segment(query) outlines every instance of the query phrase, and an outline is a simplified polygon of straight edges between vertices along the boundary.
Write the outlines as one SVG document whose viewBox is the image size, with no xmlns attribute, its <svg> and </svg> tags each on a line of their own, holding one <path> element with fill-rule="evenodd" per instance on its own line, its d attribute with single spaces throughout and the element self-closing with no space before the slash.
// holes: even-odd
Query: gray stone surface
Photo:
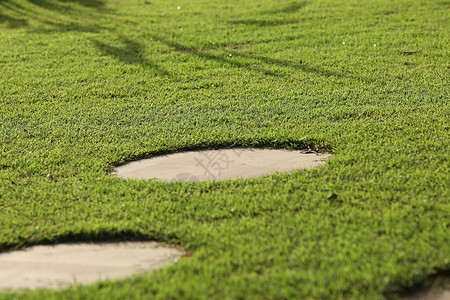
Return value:
<svg viewBox="0 0 450 300">
<path fill-rule="evenodd" d="M 322 153 L 298 151 L 243 148 L 232 148 L 234 149 L 210 150 L 182 152 L 158 156 L 151 158 L 136 161 L 117 167 L 113 174 L 121 178 L 144 179 L 160 180 L 168 182 L 175 181 L 195 181 L 218 180 L 259 177 L 277 172 L 286 172 L 298 169 L 308 169 L 316 166 L 325 164 L 325 160 L 333 155 L 326 153 Z"/>
<path fill-rule="evenodd" d="M 175 261 L 183 253 L 174 248 L 163 247 L 154 242 L 121 242 L 119 243 L 95 243 L 63 244 L 52 246 L 35 246 L 25 250 L 0 253 L 0 290 L 10 290 L 25 288 L 29 289 L 44 288 L 57 288 L 75 284 L 87 284 L 106 279 L 118 279 L 138 273 L 143 273 L 160 268 Z"/>
</svg>

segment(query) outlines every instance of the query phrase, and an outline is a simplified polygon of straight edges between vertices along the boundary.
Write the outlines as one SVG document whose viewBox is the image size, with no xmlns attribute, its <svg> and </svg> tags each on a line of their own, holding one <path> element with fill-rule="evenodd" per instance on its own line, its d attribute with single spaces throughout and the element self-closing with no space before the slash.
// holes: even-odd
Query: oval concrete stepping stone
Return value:
<svg viewBox="0 0 450 300">
<path fill-rule="evenodd" d="M 96 281 L 110 279 L 117 279 L 158 269 L 175 261 L 183 253 L 176 249 L 160 246 L 154 242 L 122 242 L 118 243 L 95 243 L 63 244 L 52 246 L 35 246 L 25 250 L 0 253 L 0 290 L 18 289 L 55 288 L 64 287 L 74 284 L 88 284 Z"/>
<path fill-rule="evenodd" d="M 151 158 L 136 161 L 117 167 L 113 174 L 121 178 L 142 179 L 155 179 L 168 182 L 179 181 L 194 181 L 219 180 L 257 177 L 279 172 L 285 172 L 297 169 L 308 169 L 316 166 L 325 164 L 325 160 L 333 155 L 332 154 L 301 151 L 280 150 L 244 148 L 232 148 L 234 149 L 209 150 L 182 152 L 158 156 Z"/>
</svg>

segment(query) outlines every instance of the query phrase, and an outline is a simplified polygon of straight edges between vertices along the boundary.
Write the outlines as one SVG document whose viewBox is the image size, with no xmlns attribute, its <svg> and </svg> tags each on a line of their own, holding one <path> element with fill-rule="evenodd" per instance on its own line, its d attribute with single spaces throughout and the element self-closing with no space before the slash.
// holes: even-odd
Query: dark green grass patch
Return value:
<svg viewBox="0 0 450 300">
<path fill-rule="evenodd" d="M 437 1 L 327 1 L 138 1 L 0 0 L 0 251 L 40 244 L 67 241 L 131 240 L 155 240 L 180 245 L 195 255 L 160 271 L 123 280 L 70 288 L 65 290 L 1 293 L 0 298 L 85 299 L 145 298 L 166 299 L 193 298 L 268 299 L 384 299 L 424 281 L 428 276 L 450 269 L 450 239 L 448 55 L 448 3 Z M 114 166 L 134 159 L 180 150 L 235 146 L 316 149 L 336 154 L 324 167 L 246 180 L 196 183 L 164 183 L 141 180 L 122 180 L 108 175 Z"/>
</svg>

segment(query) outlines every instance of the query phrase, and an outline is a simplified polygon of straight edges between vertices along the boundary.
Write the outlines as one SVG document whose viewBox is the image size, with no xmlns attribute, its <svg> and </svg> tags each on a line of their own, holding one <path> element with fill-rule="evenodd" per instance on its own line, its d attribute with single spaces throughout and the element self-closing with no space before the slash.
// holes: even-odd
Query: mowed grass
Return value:
<svg viewBox="0 0 450 300">
<path fill-rule="evenodd" d="M 449 2 L 410 0 L 227 1 L 207 0 L 0 0 L 0 252 L 37 244 L 81 241 L 154 240 L 177 245 L 195 254 L 155 273 L 57 291 L 21 291 L 0 293 L 0 299 L 380 299 L 390 299 L 430 276 L 450 271 L 449 114 Z M 322 167 L 248 180 L 194 183 L 165 183 L 142 180 L 124 180 L 108 175 L 118 164 L 152 155 L 189 149 L 217 148 L 234 146 L 310 149 L 332 152 L 336 155 Z"/>
</svg>

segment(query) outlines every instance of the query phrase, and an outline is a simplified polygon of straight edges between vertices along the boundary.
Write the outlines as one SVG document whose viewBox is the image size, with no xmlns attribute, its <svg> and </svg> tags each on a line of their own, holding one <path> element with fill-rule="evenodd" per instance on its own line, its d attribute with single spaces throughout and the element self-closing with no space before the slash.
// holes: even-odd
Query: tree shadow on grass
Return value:
<svg viewBox="0 0 450 300">
<path fill-rule="evenodd" d="M 84 32 L 97 32 L 105 27 L 98 26 L 98 18 L 108 12 L 112 12 L 110 8 L 106 8 L 104 2 L 99 0 L 29 0 L 20 4 L 10 0 L 0 0 L 0 8 L 2 11 L 0 14 L 0 24 L 5 23 L 8 28 L 17 28 L 30 27 L 30 30 L 37 32 L 77 31 Z M 60 18 L 56 19 L 52 16 L 55 13 L 65 18 Z M 39 23 L 46 26 L 38 26 Z M 34 24 L 32 29 L 29 25 Z"/>
<path fill-rule="evenodd" d="M 3 14 L 9 11 L 18 14 L 23 14 L 25 10 L 25 8 L 21 5 L 14 2 L 12 2 L 8 0 L 0 0 L 0 7 L 3 11 L 2 15 Z"/>
<path fill-rule="evenodd" d="M 101 8 L 105 6 L 105 2 L 100 0 L 59 0 L 62 2 L 67 3 L 74 2 L 72 3 L 77 3 L 80 5 L 87 7 L 97 8 Z"/>
<path fill-rule="evenodd" d="M 145 57 L 146 48 L 143 44 L 133 40 L 121 36 L 119 44 L 122 46 L 111 45 L 94 39 L 90 39 L 94 46 L 101 51 L 103 55 L 111 56 L 116 59 L 125 64 L 130 64 L 139 65 L 145 68 L 149 68 L 159 75 L 164 76 L 170 76 L 170 73 L 155 63 Z"/>
<path fill-rule="evenodd" d="M 249 26 L 269 27 L 274 26 L 278 26 L 291 24 L 295 24 L 299 23 L 299 19 L 279 20 L 265 20 L 251 19 L 248 19 L 244 20 L 233 20 L 228 22 L 231 24 L 240 24 Z"/>
<path fill-rule="evenodd" d="M 278 6 L 274 9 L 268 10 L 261 13 L 264 16 L 260 18 L 254 18 L 239 20 L 232 20 L 227 22 L 230 24 L 245 25 L 250 26 L 269 27 L 285 25 L 294 24 L 298 24 L 301 20 L 297 18 L 292 18 L 272 19 L 268 18 L 267 15 L 288 14 L 293 14 L 297 12 L 308 4 L 305 0 L 301 2 L 293 2 L 281 8 Z"/>
<path fill-rule="evenodd" d="M 79 23 L 75 23 L 67 24 L 57 23 L 50 21 L 42 21 L 43 24 L 49 25 L 49 28 L 42 28 L 38 30 L 35 30 L 35 32 L 44 33 L 61 32 L 72 32 L 70 31 L 78 32 L 82 32 L 97 33 L 103 30 L 108 30 L 108 28 L 103 26 L 92 25 Z"/>
<path fill-rule="evenodd" d="M 355 76 L 338 72 L 313 67 L 301 61 L 295 62 L 287 60 L 277 59 L 266 56 L 238 52 L 233 56 L 227 56 L 222 53 L 218 54 L 211 53 L 212 50 L 220 50 L 218 49 L 197 49 L 192 47 L 186 46 L 179 42 L 173 40 L 169 40 L 163 37 L 151 34 L 150 37 L 154 40 L 165 44 L 174 50 L 165 51 L 164 53 L 177 52 L 189 53 L 190 54 L 206 60 L 212 60 L 238 68 L 242 68 L 260 72 L 267 75 L 282 77 L 287 77 L 293 71 L 299 71 L 316 74 L 325 77 L 348 78 L 364 82 L 373 82 L 373 79 L 366 78 L 359 76 Z M 246 58 L 249 62 L 244 62 L 233 59 L 238 56 Z M 270 67 L 282 67 L 282 70 L 274 70 Z"/>
<path fill-rule="evenodd" d="M 102 9 L 105 5 L 106 4 L 102 1 L 98 0 L 59 0 L 55 1 L 47 0 L 27 0 L 31 3 L 35 5 L 49 10 L 59 11 L 69 11 L 75 9 L 68 5 L 67 4 L 75 3 L 85 7 L 100 9 Z"/>
<path fill-rule="evenodd" d="M 2 11 L 0 14 L 0 24 L 6 24 L 7 27 L 13 29 L 25 27 L 29 25 L 29 21 L 25 18 L 22 17 L 27 16 L 23 12 L 26 10 L 19 4 L 15 3 L 8 0 L 0 0 L 0 8 Z M 11 12 L 13 15 L 12 17 Z M 16 16 L 19 15 L 20 17 Z"/>
<path fill-rule="evenodd" d="M 223 52 L 234 45 L 222 45 L 222 48 L 210 49 L 199 49 L 187 46 L 178 40 L 170 39 L 164 36 L 149 34 L 152 39 L 166 45 L 173 50 L 166 51 L 166 53 L 174 52 L 185 52 L 205 60 L 215 61 L 226 65 L 258 72 L 266 75 L 282 77 L 286 77 L 296 71 L 314 73 L 326 77 L 349 78 L 367 82 L 373 80 L 330 70 L 321 69 L 300 61 L 294 62 L 290 60 L 277 59 L 266 56 L 250 54 L 239 51 L 233 51 L 233 57 L 227 55 Z M 33 17 L 47 26 L 36 31 L 41 32 L 65 32 L 69 31 L 86 32 L 98 32 L 111 29 L 98 24 L 97 19 L 99 15 L 95 13 L 98 9 L 104 9 L 104 3 L 99 0 L 28 0 L 29 2 L 47 10 L 57 11 L 74 18 L 72 23 L 70 19 L 64 22 L 51 20 L 41 16 L 35 10 L 27 11 L 27 8 L 9 0 L 2 0 L 0 5 L 8 8 L 16 13 L 21 12 L 27 17 Z M 123 63 L 138 65 L 151 69 L 157 74 L 163 76 L 173 76 L 166 70 L 145 56 L 146 49 L 142 43 L 122 36 L 117 44 L 91 39 L 91 41 L 103 54 L 113 57 Z M 263 26 L 276 26 L 286 24 L 297 23 L 298 19 L 278 20 L 262 20 L 251 19 L 245 20 L 230 21 L 236 24 Z M 296 12 L 305 6 L 307 2 L 293 2 L 287 6 L 274 10 L 270 13 L 277 13 Z M 0 20 L 18 27 L 26 25 L 28 20 L 0 15 Z M 69 3 L 78 4 L 86 8 L 79 9 Z M 83 22 L 87 19 L 91 22 Z M 101 15 L 105 15 L 103 10 Z M 246 59 L 236 59 L 238 57 Z"/>
<path fill-rule="evenodd" d="M 159 36 L 154 35 L 150 35 L 153 40 L 160 42 L 168 46 L 174 50 L 165 51 L 164 54 L 175 52 L 187 53 L 205 60 L 210 60 L 233 66 L 239 68 L 244 68 L 261 72 L 267 75 L 280 76 L 281 74 L 263 67 L 264 66 L 247 63 L 241 62 L 231 59 L 230 57 L 223 54 L 214 54 L 209 51 L 214 50 L 220 50 L 218 49 L 199 49 L 191 47 L 186 46 L 178 42 L 172 41 Z"/>
<path fill-rule="evenodd" d="M 295 13 L 309 4 L 308 3 L 307 1 L 296 1 L 289 3 L 287 6 L 283 7 L 278 7 L 274 9 L 263 12 L 266 14 L 270 14 L 285 13 L 290 14 Z"/>
<path fill-rule="evenodd" d="M 61 3 L 56 1 L 38 0 L 27 0 L 31 3 L 36 6 L 43 8 L 47 10 L 57 11 L 61 13 L 67 13 L 67 12 L 69 9 L 70 8 L 66 5 L 61 4 Z"/>
<path fill-rule="evenodd" d="M 265 17 L 261 18 L 254 18 L 239 20 L 232 20 L 227 23 L 234 24 L 252 26 L 265 27 L 269 27 L 285 25 L 294 24 L 298 24 L 301 20 L 297 18 L 269 19 L 266 15 L 289 14 L 293 14 L 297 12 L 306 6 L 307 6 L 308 2 L 304 1 L 299 2 L 293 2 L 281 8 L 277 6 L 277 8 L 265 11 L 261 13 Z"/>
<path fill-rule="evenodd" d="M 18 28 L 28 26 L 28 21 L 25 19 L 11 17 L 6 15 L 0 14 L 0 24 L 5 23 L 8 28 Z"/>
<path fill-rule="evenodd" d="M 292 69 L 302 71 L 308 73 L 315 73 L 321 76 L 325 77 L 348 78 L 355 80 L 366 82 L 373 82 L 373 79 L 365 78 L 361 76 L 355 76 L 348 74 L 344 74 L 341 72 L 337 72 L 329 70 L 317 68 L 318 67 L 313 67 L 305 63 L 300 60 L 297 62 L 287 61 L 289 60 L 276 59 L 265 56 L 244 54 L 240 53 L 241 56 L 248 57 L 252 59 L 256 59 L 265 64 L 270 65 L 274 65 L 281 66 Z"/>
</svg>

